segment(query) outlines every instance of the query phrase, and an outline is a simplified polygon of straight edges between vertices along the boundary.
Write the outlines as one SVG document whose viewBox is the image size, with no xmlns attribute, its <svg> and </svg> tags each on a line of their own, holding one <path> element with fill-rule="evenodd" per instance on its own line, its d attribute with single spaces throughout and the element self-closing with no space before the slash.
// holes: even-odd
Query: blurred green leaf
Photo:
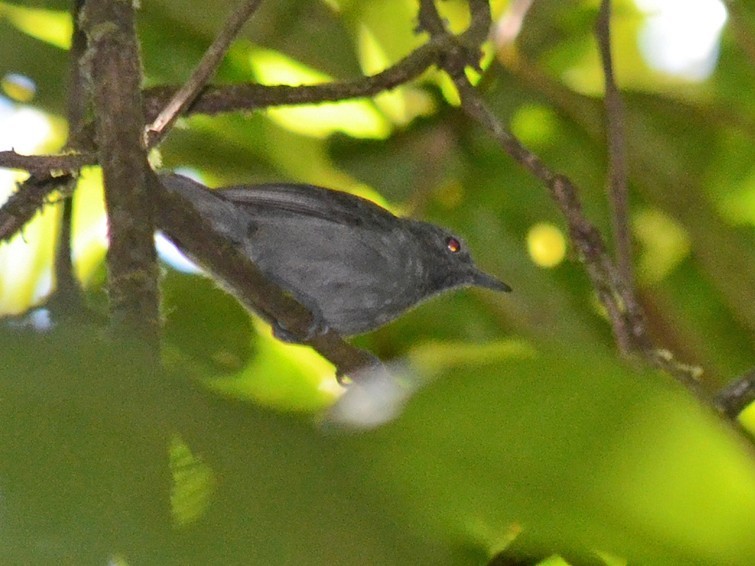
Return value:
<svg viewBox="0 0 755 566">
<path fill-rule="evenodd" d="M 748 564 L 755 551 L 755 462 L 748 447 L 735 434 L 676 387 L 659 380 L 657 375 L 627 372 L 607 357 L 584 352 L 579 355 L 541 354 L 531 358 L 490 356 L 488 362 L 455 368 L 417 393 L 396 421 L 353 442 L 363 455 L 363 466 L 372 471 L 369 488 L 382 491 L 398 520 L 425 536 L 460 542 L 480 534 L 480 525 L 501 537 L 514 525 L 521 525 L 538 552 L 554 549 L 583 552 L 601 550 L 626 557 L 630 563 L 666 564 L 677 563 Z M 477 541 L 492 548 L 496 537 Z"/>
<path fill-rule="evenodd" d="M 586 351 L 568 356 L 554 350 L 521 357 L 499 349 L 482 360 L 475 356 L 419 389 L 392 422 L 371 432 L 316 426 L 301 419 L 201 394 L 181 380 L 149 371 L 134 352 L 109 346 L 85 328 L 35 335 L 5 328 L 0 336 L 7 361 L 0 372 L 0 387 L 5 402 L 0 443 L 5 510 L 11 513 L 3 533 L 7 556 L 58 557 L 81 545 L 93 552 L 121 553 L 128 560 L 171 563 L 190 555 L 200 562 L 242 554 L 254 564 L 293 560 L 305 564 L 394 563 L 473 564 L 502 549 L 517 531 L 530 553 L 582 556 L 601 551 L 642 563 L 748 564 L 755 549 L 752 527 L 755 516 L 755 464 L 750 450 L 735 433 L 689 399 L 684 392 L 654 375 L 627 371 L 607 356 Z M 42 541 L 46 551 L 27 548 L 28 540 Z M 172 529 L 177 514 L 189 521 L 178 530 Z M 357 390 L 349 391 L 338 403 L 350 403 Z M 7 538 L 24 531 L 26 539 Z"/>
<path fill-rule="evenodd" d="M 182 357 L 186 363 L 199 364 L 207 368 L 202 372 L 234 373 L 246 365 L 253 352 L 253 334 L 249 315 L 233 297 L 222 290 L 209 278 L 197 275 L 190 275 L 170 270 L 164 275 L 162 283 L 162 307 L 165 319 L 164 334 L 167 351 L 175 349 L 176 362 Z"/>
</svg>

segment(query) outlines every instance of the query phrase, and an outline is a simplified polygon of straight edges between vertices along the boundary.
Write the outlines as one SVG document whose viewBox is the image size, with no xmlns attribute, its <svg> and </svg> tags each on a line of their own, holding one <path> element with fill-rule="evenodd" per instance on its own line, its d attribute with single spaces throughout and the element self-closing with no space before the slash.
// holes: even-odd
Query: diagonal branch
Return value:
<svg viewBox="0 0 755 566">
<path fill-rule="evenodd" d="M 55 176 L 50 172 L 62 169 L 57 167 L 52 168 L 40 167 L 37 156 L 30 156 L 30 162 L 36 164 L 29 168 L 15 166 L 19 168 L 30 170 L 31 174 L 8 199 L 0 209 L 0 242 L 7 241 L 20 231 L 49 200 L 50 195 L 56 190 L 72 180 L 72 176 L 68 174 Z M 15 152 L 0 152 L 1 155 Z M 57 156 L 53 156 L 53 160 L 57 160 Z"/>
<path fill-rule="evenodd" d="M 161 140 L 175 121 L 196 98 L 209 79 L 216 71 L 232 42 L 247 21 L 259 6 L 262 0 L 245 0 L 243 4 L 233 11 L 187 81 L 172 97 L 152 123 L 146 127 L 144 136 L 146 147 L 153 147 Z"/>
<path fill-rule="evenodd" d="M 719 392 L 717 394 L 715 398 L 715 404 L 719 411 L 731 419 L 735 419 L 745 408 L 755 401 L 755 367 L 744 375 L 734 380 Z"/>
<path fill-rule="evenodd" d="M 338 101 L 355 98 L 367 98 L 406 83 L 418 77 L 428 69 L 437 64 L 441 56 L 450 47 L 450 40 L 446 37 L 426 42 L 394 65 L 374 75 L 310 85 L 264 85 L 252 83 L 223 86 L 208 86 L 185 112 L 186 115 L 197 114 L 213 115 L 222 113 L 246 110 L 258 110 L 263 108 Z M 157 115 L 176 91 L 178 87 L 166 86 L 147 88 L 144 92 L 145 113 L 148 119 Z"/>
<path fill-rule="evenodd" d="M 458 76 L 453 79 L 461 96 L 462 110 L 486 129 L 508 154 L 545 184 L 566 220 L 571 242 L 577 250 L 600 301 L 606 309 L 617 343 L 622 351 L 627 354 L 636 351 L 644 351 L 650 348 L 650 342 L 646 332 L 646 326 L 642 309 L 624 283 L 610 258 L 604 241 L 599 231 L 585 216 L 577 189 L 566 176 L 555 173 L 546 166 L 538 156 L 532 153 L 500 123 L 465 76 Z"/>
</svg>

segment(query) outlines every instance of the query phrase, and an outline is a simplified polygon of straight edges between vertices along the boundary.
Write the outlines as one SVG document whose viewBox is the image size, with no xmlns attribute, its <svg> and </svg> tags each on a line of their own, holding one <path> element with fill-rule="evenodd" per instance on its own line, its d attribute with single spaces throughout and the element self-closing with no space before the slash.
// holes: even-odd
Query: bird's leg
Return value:
<svg viewBox="0 0 755 566">
<path fill-rule="evenodd" d="M 272 325 L 273 335 L 278 339 L 284 342 L 296 344 L 306 343 L 316 336 L 326 333 L 329 327 L 319 307 L 315 301 L 302 292 L 296 291 L 291 291 L 291 295 L 303 306 L 310 312 L 312 319 L 304 335 L 293 332 L 286 327 L 285 323 L 279 320 L 273 320 Z"/>
</svg>

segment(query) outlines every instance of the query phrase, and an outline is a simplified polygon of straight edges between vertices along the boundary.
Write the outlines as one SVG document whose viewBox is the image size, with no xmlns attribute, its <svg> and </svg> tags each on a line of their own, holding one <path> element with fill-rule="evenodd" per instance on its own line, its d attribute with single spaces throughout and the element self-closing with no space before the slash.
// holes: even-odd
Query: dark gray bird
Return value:
<svg viewBox="0 0 755 566">
<path fill-rule="evenodd" d="M 242 185 L 212 190 L 186 177 L 175 174 L 160 174 L 160 180 L 167 189 L 183 196 L 222 234 L 247 254 L 263 273 L 310 310 L 321 328 L 329 327 L 345 336 L 360 334 L 381 326 L 421 302 L 447 290 L 470 286 L 480 286 L 499 291 L 511 291 L 509 286 L 477 268 L 460 238 L 433 224 L 396 216 L 372 202 L 347 193 L 304 184 L 286 184 Z M 276 335 L 284 339 L 292 338 L 274 324 Z"/>
</svg>

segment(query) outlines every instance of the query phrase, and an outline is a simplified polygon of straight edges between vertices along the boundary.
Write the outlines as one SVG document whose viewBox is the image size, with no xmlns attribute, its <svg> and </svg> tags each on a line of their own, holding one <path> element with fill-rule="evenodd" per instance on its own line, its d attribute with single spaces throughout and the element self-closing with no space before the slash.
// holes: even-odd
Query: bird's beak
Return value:
<svg viewBox="0 0 755 566">
<path fill-rule="evenodd" d="M 496 278 L 480 270 L 476 270 L 472 272 L 471 281 L 473 285 L 479 286 L 498 291 L 511 292 L 512 290 L 510 286 Z"/>
</svg>

